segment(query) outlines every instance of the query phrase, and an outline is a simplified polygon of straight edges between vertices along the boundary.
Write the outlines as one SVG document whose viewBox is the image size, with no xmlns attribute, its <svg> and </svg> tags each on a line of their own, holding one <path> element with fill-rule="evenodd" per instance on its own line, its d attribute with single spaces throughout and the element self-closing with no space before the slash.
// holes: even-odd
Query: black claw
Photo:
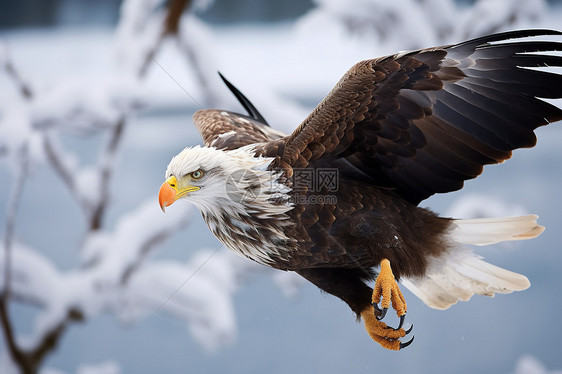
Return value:
<svg viewBox="0 0 562 374">
<path fill-rule="evenodd" d="M 377 308 L 380 314 L 379 316 L 375 315 L 376 319 L 380 321 L 381 320 L 385 317 L 388 310 L 388 308 L 384 308 L 381 310 Z"/>
<path fill-rule="evenodd" d="M 413 324 L 412 324 L 409 329 L 405 331 L 405 335 L 407 335 L 411 332 L 413 328 Z"/>
<path fill-rule="evenodd" d="M 381 309 L 378 307 L 377 303 L 375 303 L 373 302 L 372 304 L 375 310 L 375 316 L 377 320 L 381 320 L 385 317 L 387 310 L 387 308 Z"/>
<path fill-rule="evenodd" d="M 394 330 L 398 330 L 401 329 L 404 323 L 405 318 L 405 314 L 401 316 L 400 315 L 400 319 L 398 327 Z"/>
<path fill-rule="evenodd" d="M 414 335 L 409 341 L 404 343 L 400 343 L 400 347 L 399 345 L 400 350 L 409 346 L 413 341 L 415 337 Z"/>
</svg>

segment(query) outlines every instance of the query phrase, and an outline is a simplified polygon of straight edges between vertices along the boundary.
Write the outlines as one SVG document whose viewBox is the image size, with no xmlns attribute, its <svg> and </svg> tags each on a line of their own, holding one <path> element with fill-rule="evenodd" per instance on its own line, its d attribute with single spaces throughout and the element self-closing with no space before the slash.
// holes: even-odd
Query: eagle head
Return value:
<svg viewBox="0 0 562 374">
<path fill-rule="evenodd" d="M 159 194 L 159 201 L 162 211 L 179 199 L 184 199 L 194 204 L 205 215 L 212 215 L 217 216 L 225 213 L 238 215 L 245 214 L 248 206 L 255 200 L 261 200 L 264 195 L 271 197 L 271 189 L 277 184 L 278 173 L 267 170 L 272 158 L 256 157 L 250 149 L 245 147 L 234 150 L 219 150 L 215 148 L 195 146 L 187 148 L 171 159 L 165 174 L 166 181 L 161 186 Z"/>
</svg>

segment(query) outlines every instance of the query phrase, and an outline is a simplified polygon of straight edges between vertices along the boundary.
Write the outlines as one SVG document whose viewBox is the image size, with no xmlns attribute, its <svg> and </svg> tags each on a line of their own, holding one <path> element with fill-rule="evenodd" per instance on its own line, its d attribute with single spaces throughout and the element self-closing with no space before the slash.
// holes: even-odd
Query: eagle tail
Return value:
<svg viewBox="0 0 562 374">
<path fill-rule="evenodd" d="M 529 280 L 523 275 L 504 269 L 483 261 L 481 257 L 474 253 L 469 249 L 458 244 L 486 245 L 504 241 L 530 239 L 540 235 L 545 229 L 536 223 L 537 215 L 529 215 L 520 217 L 453 220 L 454 226 L 449 234 L 452 244 L 447 252 L 437 257 L 430 257 L 425 275 L 421 277 L 411 277 L 402 279 L 402 284 L 429 306 L 436 309 L 446 309 L 460 300 L 466 301 L 474 294 L 484 295 L 493 297 L 495 293 L 509 293 L 526 289 L 530 286 Z"/>
<path fill-rule="evenodd" d="M 450 234 L 453 241 L 464 244 L 470 244 L 479 246 L 492 244 L 504 241 L 522 240 L 535 238 L 543 232 L 545 228 L 537 223 L 538 215 L 525 215 L 527 216 L 509 217 L 487 218 L 470 219 L 452 220 L 453 228 Z"/>
</svg>

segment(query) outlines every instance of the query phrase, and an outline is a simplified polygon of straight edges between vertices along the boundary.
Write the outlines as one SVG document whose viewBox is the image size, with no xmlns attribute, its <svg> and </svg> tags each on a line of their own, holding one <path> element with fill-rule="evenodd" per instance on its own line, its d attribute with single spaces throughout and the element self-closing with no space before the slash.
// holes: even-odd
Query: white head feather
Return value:
<svg viewBox="0 0 562 374">
<path fill-rule="evenodd" d="M 292 209 L 287 193 L 291 189 L 278 181 L 281 172 L 267 170 L 273 159 L 264 157 L 256 157 L 249 146 L 227 151 L 198 146 L 185 149 L 172 159 L 167 168 L 166 177 L 176 176 L 179 188 L 183 184 L 200 187 L 197 191 L 190 192 L 181 198 L 194 204 L 201 212 L 210 229 L 225 245 L 236 252 L 262 263 L 268 262 L 270 254 L 278 252 L 279 248 L 258 248 L 252 247 L 240 248 L 241 244 L 232 236 L 239 235 L 246 236 L 251 231 L 259 230 L 260 219 L 275 218 L 279 223 L 280 230 L 289 219 L 285 213 Z M 188 174 L 201 169 L 204 175 L 199 179 L 191 179 Z M 277 231 L 273 236 L 281 240 L 288 239 L 282 231 Z"/>
<path fill-rule="evenodd" d="M 272 197 L 271 193 L 286 193 L 290 189 L 276 182 L 279 173 L 267 170 L 273 158 L 256 157 L 246 148 L 226 151 L 213 148 L 196 146 L 186 148 L 171 160 L 167 168 L 166 177 L 175 176 L 181 185 L 181 180 L 196 170 L 201 170 L 205 173 L 200 180 L 191 180 L 190 184 L 201 188 L 197 191 L 191 192 L 185 195 L 185 199 L 197 206 L 204 213 L 209 213 L 215 215 L 219 214 L 218 210 L 238 208 L 241 203 L 249 202 L 248 196 L 238 196 L 248 192 L 247 188 L 253 188 L 256 193 L 269 193 L 268 198 Z M 241 210 L 239 213 L 244 214 Z"/>
</svg>

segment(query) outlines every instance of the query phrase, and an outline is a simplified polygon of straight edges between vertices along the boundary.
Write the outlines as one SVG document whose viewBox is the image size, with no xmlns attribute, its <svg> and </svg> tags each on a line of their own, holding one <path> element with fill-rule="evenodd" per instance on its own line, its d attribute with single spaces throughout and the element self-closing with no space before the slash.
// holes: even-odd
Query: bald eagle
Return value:
<svg viewBox="0 0 562 374">
<path fill-rule="evenodd" d="M 539 98 L 562 98 L 562 75 L 534 68 L 549 66 L 562 67 L 562 58 L 552 53 L 562 50 L 561 42 L 538 40 L 562 34 L 552 30 L 523 30 L 486 36 L 453 45 L 411 51 L 356 63 L 312 112 L 289 136 L 272 129 L 248 99 L 226 80 L 228 86 L 249 113 L 245 115 L 219 110 L 202 110 L 194 113 L 194 122 L 204 140 L 204 145 L 184 149 L 170 161 L 158 197 L 162 209 L 183 198 L 197 206 L 211 231 L 230 250 L 266 266 L 297 273 L 326 292 L 344 300 L 363 322 L 370 337 L 386 349 L 399 350 L 413 342 L 401 340 L 412 330 L 403 328 L 407 305 L 397 284 L 398 280 L 431 308 L 444 309 L 475 294 L 490 295 L 527 289 L 531 285 L 525 276 L 491 265 L 463 244 L 486 245 L 504 241 L 535 238 L 545 229 L 536 223 L 537 215 L 506 218 L 462 219 L 445 218 L 417 205 L 433 194 L 459 190 L 465 181 L 479 176 L 486 164 L 500 163 L 510 158 L 514 149 L 536 145 L 535 128 L 562 119 L 562 110 Z M 395 329 L 381 321 L 391 305 L 401 320 Z"/>
</svg>

